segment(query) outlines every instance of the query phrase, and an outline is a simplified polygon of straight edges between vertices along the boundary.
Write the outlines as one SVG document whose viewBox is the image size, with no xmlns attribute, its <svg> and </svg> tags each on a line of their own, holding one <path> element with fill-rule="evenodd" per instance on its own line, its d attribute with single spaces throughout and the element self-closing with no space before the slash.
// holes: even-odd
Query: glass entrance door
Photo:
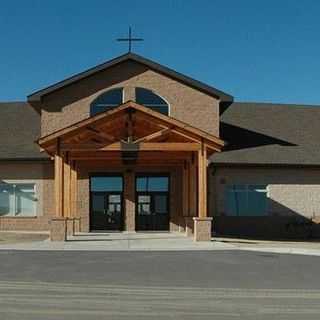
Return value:
<svg viewBox="0 0 320 320">
<path fill-rule="evenodd" d="M 91 200 L 90 219 L 90 230 L 122 230 L 123 226 L 122 198 L 123 188 L 123 180 L 122 176 L 106 176 L 100 175 L 90 177 L 90 196 Z"/>
<path fill-rule="evenodd" d="M 138 175 L 136 178 L 136 225 L 137 230 L 144 231 L 148 230 L 152 231 L 169 230 L 169 175 Z"/>
</svg>

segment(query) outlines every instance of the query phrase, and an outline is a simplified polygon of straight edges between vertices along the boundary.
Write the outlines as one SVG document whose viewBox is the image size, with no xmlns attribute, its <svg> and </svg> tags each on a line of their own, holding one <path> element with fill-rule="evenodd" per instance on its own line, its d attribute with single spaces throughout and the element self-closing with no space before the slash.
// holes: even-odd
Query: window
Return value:
<svg viewBox="0 0 320 320">
<path fill-rule="evenodd" d="M 266 185 L 231 185 L 227 186 L 225 194 L 225 204 L 226 214 L 229 216 L 263 216 L 267 215 L 267 189 Z"/>
<path fill-rule="evenodd" d="M 35 184 L 18 184 L 2 183 L 0 186 L 0 216 L 36 216 L 36 202 L 37 202 L 35 190 Z"/>
<path fill-rule="evenodd" d="M 167 192 L 169 188 L 169 178 L 166 176 L 141 176 L 136 178 L 136 188 L 138 192 Z"/>
<path fill-rule="evenodd" d="M 120 176 L 97 176 L 95 177 L 91 177 L 91 191 L 94 192 L 122 192 L 123 190 L 123 178 Z"/>
<path fill-rule="evenodd" d="M 106 92 L 102 94 L 94 100 L 90 107 L 90 116 L 93 116 L 97 114 L 114 108 L 123 103 L 123 89 L 121 88 L 117 88 Z"/>
<path fill-rule="evenodd" d="M 136 88 L 136 102 L 147 107 L 148 107 L 153 110 L 161 113 L 167 115 L 169 114 L 169 107 L 167 102 L 162 98 L 150 90 L 143 88 Z"/>
</svg>

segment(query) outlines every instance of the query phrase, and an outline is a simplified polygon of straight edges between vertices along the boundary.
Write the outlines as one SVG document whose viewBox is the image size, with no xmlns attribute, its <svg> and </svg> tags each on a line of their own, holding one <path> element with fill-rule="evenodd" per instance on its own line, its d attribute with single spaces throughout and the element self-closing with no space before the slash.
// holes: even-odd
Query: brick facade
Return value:
<svg viewBox="0 0 320 320">
<path fill-rule="evenodd" d="M 41 135 L 43 136 L 62 128 L 89 117 L 90 107 L 91 102 L 98 96 L 107 90 L 117 87 L 124 87 L 124 101 L 135 100 L 134 92 L 135 87 L 142 87 L 153 90 L 167 101 L 170 106 L 170 116 L 185 122 L 219 137 L 219 101 L 211 96 L 208 95 L 161 74 L 155 72 L 138 63 L 129 61 L 119 65 L 90 77 L 44 97 L 42 105 L 41 130 Z"/>
<path fill-rule="evenodd" d="M 2 183 L 34 183 L 36 187 L 37 204 L 36 205 L 36 217 L 12 216 L 0 216 L 0 230 L 49 230 L 49 222 L 54 215 L 53 183 L 53 168 L 52 163 L 45 163 L 19 162 L 21 163 L 14 162 L 12 163 L 2 163 L 0 166 L 0 175 Z"/>
<path fill-rule="evenodd" d="M 318 223 L 320 215 L 320 170 L 316 169 L 262 168 L 234 168 L 230 167 L 228 168 L 212 168 L 209 183 L 209 214 L 214 217 L 214 230 L 220 234 L 229 234 L 239 236 L 246 235 L 268 237 L 281 237 L 285 238 L 292 237 L 307 237 L 311 234 L 316 237 L 320 236 L 320 226 Z M 237 217 L 227 216 L 225 210 L 225 189 L 227 185 L 244 185 L 242 184 L 261 185 L 267 185 L 267 216 L 255 217 Z"/>
</svg>

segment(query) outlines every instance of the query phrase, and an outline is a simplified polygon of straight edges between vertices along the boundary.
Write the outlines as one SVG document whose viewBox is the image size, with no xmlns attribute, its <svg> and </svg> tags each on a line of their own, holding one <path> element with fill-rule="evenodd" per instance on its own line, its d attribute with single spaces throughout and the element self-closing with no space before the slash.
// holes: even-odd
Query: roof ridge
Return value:
<svg viewBox="0 0 320 320">
<path fill-rule="evenodd" d="M 251 105 L 255 105 L 278 106 L 298 107 L 320 107 L 320 103 L 319 105 L 313 104 L 305 104 L 289 103 L 285 103 L 267 102 L 256 102 L 250 101 L 252 102 L 240 101 L 235 101 L 231 104 Z"/>
<path fill-rule="evenodd" d="M 21 101 L 15 100 L 17 101 L 0 101 L 0 104 L 13 104 L 20 103 L 24 103 L 28 104 L 28 101 Z"/>
<path fill-rule="evenodd" d="M 233 97 L 226 93 L 202 82 L 176 71 L 166 66 L 152 60 L 139 55 L 134 53 L 126 53 L 126 54 L 119 56 L 98 65 L 79 73 L 73 75 L 63 80 L 53 84 L 43 89 L 38 90 L 27 96 L 28 102 L 36 101 L 40 101 L 43 96 L 49 94 L 62 88 L 68 86 L 81 80 L 91 76 L 96 73 L 103 71 L 120 63 L 130 60 L 132 60 L 143 65 L 145 65 L 159 73 L 166 75 L 189 86 L 197 89 L 222 100 L 223 101 L 233 101 Z"/>
</svg>

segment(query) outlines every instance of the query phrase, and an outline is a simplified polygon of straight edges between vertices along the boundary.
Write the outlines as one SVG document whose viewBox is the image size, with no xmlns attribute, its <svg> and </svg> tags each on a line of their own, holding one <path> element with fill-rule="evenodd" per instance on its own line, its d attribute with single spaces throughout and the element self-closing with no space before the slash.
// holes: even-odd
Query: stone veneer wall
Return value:
<svg viewBox="0 0 320 320">
<path fill-rule="evenodd" d="M 213 223 L 215 232 L 222 234 L 240 235 L 249 235 L 267 237 L 307 237 L 311 231 L 313 236 L 317 237 L 320 236 L 320 230 L 318 222 L 320 222 L 320 170 L 314 169 L 306 169 L 300 168 L 296 169 L 282 168 L 215 168 L 211 167 L 209 177 L 209 214 L 214 217 Z M 268 216 L 262 217 L 236 217 L 226 216 L 224 205 L 225 189 L 228 184 L 266 184 L 268 196 Z M 311 229 L 307 226 L 301 225 L 304 223 L 310 223 L 311 220 Z"/>
<path fill-rule="evenodd" d="M 53 163 L 25 162 L 0 163 L 0 178 L 2 182 L 13 183 L 36 183 L 36 195 L 38 199 L 37 204 L 36 213 L 37 213 L 36 217 L 26 217 L 20 216 L 12 217 L 0 216 L 0 230 L 49 230 L 49 222 L 54 213 L 53 170 Z"/>
<path fill-rule="evenodd" d="M 162 97 L 167 100 L 170 106 L 170 116 L 194 126 L 217 136 L 219 136 L 219 100 L 200 91 L 192 88 L 161 74 L 155 72 L 138 63 L 129 61 L 103 72 L 98 73 L 91 77 L 44 97 L 41 112 L 41 135 L 43 136 L 62 128 L 89 117 L 90 105 L 93 100 L 102 93 L 110 89 L 117 87 L 124 87 L 124 102 L 130 100 L 135 100 L 135 87 L 143 87 L 153 90 Z"/>
</svg>

